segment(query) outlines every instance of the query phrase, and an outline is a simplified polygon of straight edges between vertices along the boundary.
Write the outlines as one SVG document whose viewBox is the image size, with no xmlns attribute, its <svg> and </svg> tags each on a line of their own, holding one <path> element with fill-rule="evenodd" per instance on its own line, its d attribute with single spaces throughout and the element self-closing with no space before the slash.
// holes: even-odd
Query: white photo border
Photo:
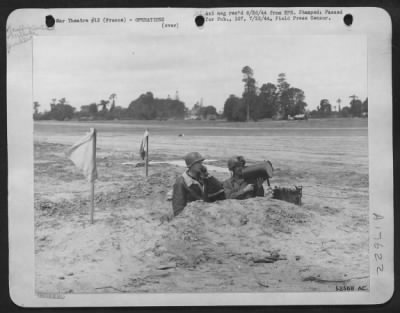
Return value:
<svg viewBox="0 0 400 313">
<path fill-rule="evenodd" d="M 293 34 L 322 35 L 362 35 L 367 37 L 368 63 L 368 97 L 370 114 L 368 118 L 370 213 L 370 290 L 366 292 L 353 292 L 255 293 L 231 293 L 137 294 L 89 294 L 41 295 L 35 294 L 34 242 L 33 205 L 33 121 L 31 113 L 33 94 L 32 85 L 33 43 L 32 36 L 88 36 L 118 32 L 151 36 L 162 34 L 168 36 L 184 34 L 199 31 L 192 20 L 207 9 L 152 8 L 148 9 L 21 9 L 12 12 L 7 21 L 7 97 L 9 196 L 9 283 L 11 299 L 19 306 L 30 307 L 143 306 L 198 306 L 221 305 L 302 305 L 377 304 L 386 302 L 392 297 L 394 290 L 394 271 L 393 238 L 394 230 L 393 207 L 392 93 L 391 37 L 392 33 L 391 19 L 387 12 L 379 8 L 339 8 L 354 16 L 356 22 L 350 27 L 341 27 L 342 15 L 328 24 L 292 23 L 278 29 L 265 25 L 257 24 L 258 31 L 270 31 L 275 35 Z M 45 16 L 50 14 L 61 18 L 76 17 L 91 17 L 94 10 L 99 15 L 136 17 L 141 16 L 164 16 L 168 19 L 179 21 L 179 30 L 174 34 L 165 32 L 156 25 L 143 23 L 134 28 L 123 25 L 100 24 L 95 26 L 73 24 L 48 30 L 44 24 Z M 201 31 L 213 33 L 226 33 L 243 32 L 243 24 L 205 25 Z M 256 26 L 248 24 L 246 31 L 254 31 Z"/>
</svg>

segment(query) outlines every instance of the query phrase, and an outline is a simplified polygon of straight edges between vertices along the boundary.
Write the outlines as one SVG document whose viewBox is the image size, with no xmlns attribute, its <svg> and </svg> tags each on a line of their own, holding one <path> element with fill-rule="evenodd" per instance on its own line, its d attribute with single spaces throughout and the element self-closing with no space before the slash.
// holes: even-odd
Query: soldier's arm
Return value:
<svg viewBox="0 0 400 313">
<path fill-rule="evenodd" d="M 255 196 L 262 197 L 264 197 L 265 194 L 263 186 L 263 180 L 262 178 L 258 178 L 257 181 L 255 189 L 256 189 L 255 192 Z"/>
<path fill-rule="evenodd" d="M 204 178 L 202 182 L 203 182 L 204 189 L 203 189 L 201 197 L 203 201 L 208 202 L 208 192 L 209 183 L 207 178 Z"/>
<path fill-rule="evenodd" d="M 182 183 L 178 182 L 176 182 L 173 187 L 172 205 L 173 209 L 174 216 L 176 216 L 183 211 L 183 210 L 187 203 L 186 192 L 184 187 Z"/>
<path fill-rule="evenodd" d="M 265 193 L 263 186 L 259 187 L 257 187 L 256 194 L 256 196 L 260 197 L 264 197 Z"/>
<path fill-rule="evenodd" d="M 224 191 L 226 199 L 230 199 L 231 198 L 232 188 L 231 184 L 227 181 L 224 181 L 223 184 Z"/>
<path fill-rule="evenodd" d="M 229 199 L 243 199 L 246 193 L 246 192 L 243 191 L 243 189 L 236 191 L 234 191 L 234 189 L 232 185 L 229 181 L 225 181 L 223 185 L 225 193 L 226 198 Z"/>
</svg>

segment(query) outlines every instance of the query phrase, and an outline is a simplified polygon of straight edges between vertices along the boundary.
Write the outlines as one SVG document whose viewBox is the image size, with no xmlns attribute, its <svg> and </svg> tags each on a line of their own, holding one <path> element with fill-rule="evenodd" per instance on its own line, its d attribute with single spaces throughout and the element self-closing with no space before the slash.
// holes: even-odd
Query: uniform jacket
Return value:
<svg viewBox="0 0 400 313">
<path fill-rule="evenodd" d="M 223 185 L 225 193 L 226 198 L 229 199 L 245 199 L 258 196 L 264 196 L 264 191 L 263 187 L 258 188 L 257 185 L 254 185 L 254 190 L 249 192 L 243 192 L 243 190 L 248 184 L 244 179 L 235 177 L 234 177 L 233 176 L 225 181 L 224 181 Z"/>
<path fill-rule="evenodd" d="M 187 203 L 198 200 L 207 200 L 206 192 L 205 194 L 204 189 L 204 185 L 195 179 L 190 176 L 185 172 L 179 177 L 177 179 L 173 187 L 172 205 L 174 214 L 175 216 L 182 212 Z"/>
</svg>

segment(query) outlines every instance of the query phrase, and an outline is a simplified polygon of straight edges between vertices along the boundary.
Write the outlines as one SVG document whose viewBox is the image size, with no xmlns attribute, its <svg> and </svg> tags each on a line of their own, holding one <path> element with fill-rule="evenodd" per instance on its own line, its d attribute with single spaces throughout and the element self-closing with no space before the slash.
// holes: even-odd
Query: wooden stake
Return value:
<svg viewBox="0 0 400 313">
<path fill-rule="evenodd" d="M 94 179 L 91 183 L 91 206 L 90 219 L 92 225 L 94 222 Z"/>
<path fill-rule="evenodd" d="M 147 131 L 146 142 L 146 162 L 145 166 L 146 170 L 146 177 L 148 176 L 148 172 L 149 156 L 149 135 Z"/>
<path fill-rule="evenodd" d="M 91 183 L 91 206 L 90 219 L 92 225 L 94 222 L 94 194 L 95 180 L 92 176 Z M 96 164 L 96 140 L 97 134 L 96 129 L 94 129 L 93 138 L 93 159 L 92 161 L 95 166 Z"/>
</svg>

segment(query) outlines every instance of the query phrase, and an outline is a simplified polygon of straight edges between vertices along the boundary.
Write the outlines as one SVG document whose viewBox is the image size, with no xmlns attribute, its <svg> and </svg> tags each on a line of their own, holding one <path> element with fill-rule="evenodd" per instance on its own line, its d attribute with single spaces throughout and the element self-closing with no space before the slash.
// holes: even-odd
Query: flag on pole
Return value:
<svg viewBox="0 0 400 313">
<path fill-rule="evenodd" d="M 140 147 L 140 155 L 142 160 L 144 160 L 146 156 L 147 146 L 148 138 L 149 134 L 147 128 L 144 133 Z"/>
<path fill-rule="evenodd" d="M 94 182 L 95 179 L 97 179 L 96 156 L 96 131 L 94 128 L 90 128 L 90 131 L 82 138 L 70 148 L 65 152 L 66 156 L 73 161 L 73 162 L 83 173 L 89 182 Z"/>
</svg>

